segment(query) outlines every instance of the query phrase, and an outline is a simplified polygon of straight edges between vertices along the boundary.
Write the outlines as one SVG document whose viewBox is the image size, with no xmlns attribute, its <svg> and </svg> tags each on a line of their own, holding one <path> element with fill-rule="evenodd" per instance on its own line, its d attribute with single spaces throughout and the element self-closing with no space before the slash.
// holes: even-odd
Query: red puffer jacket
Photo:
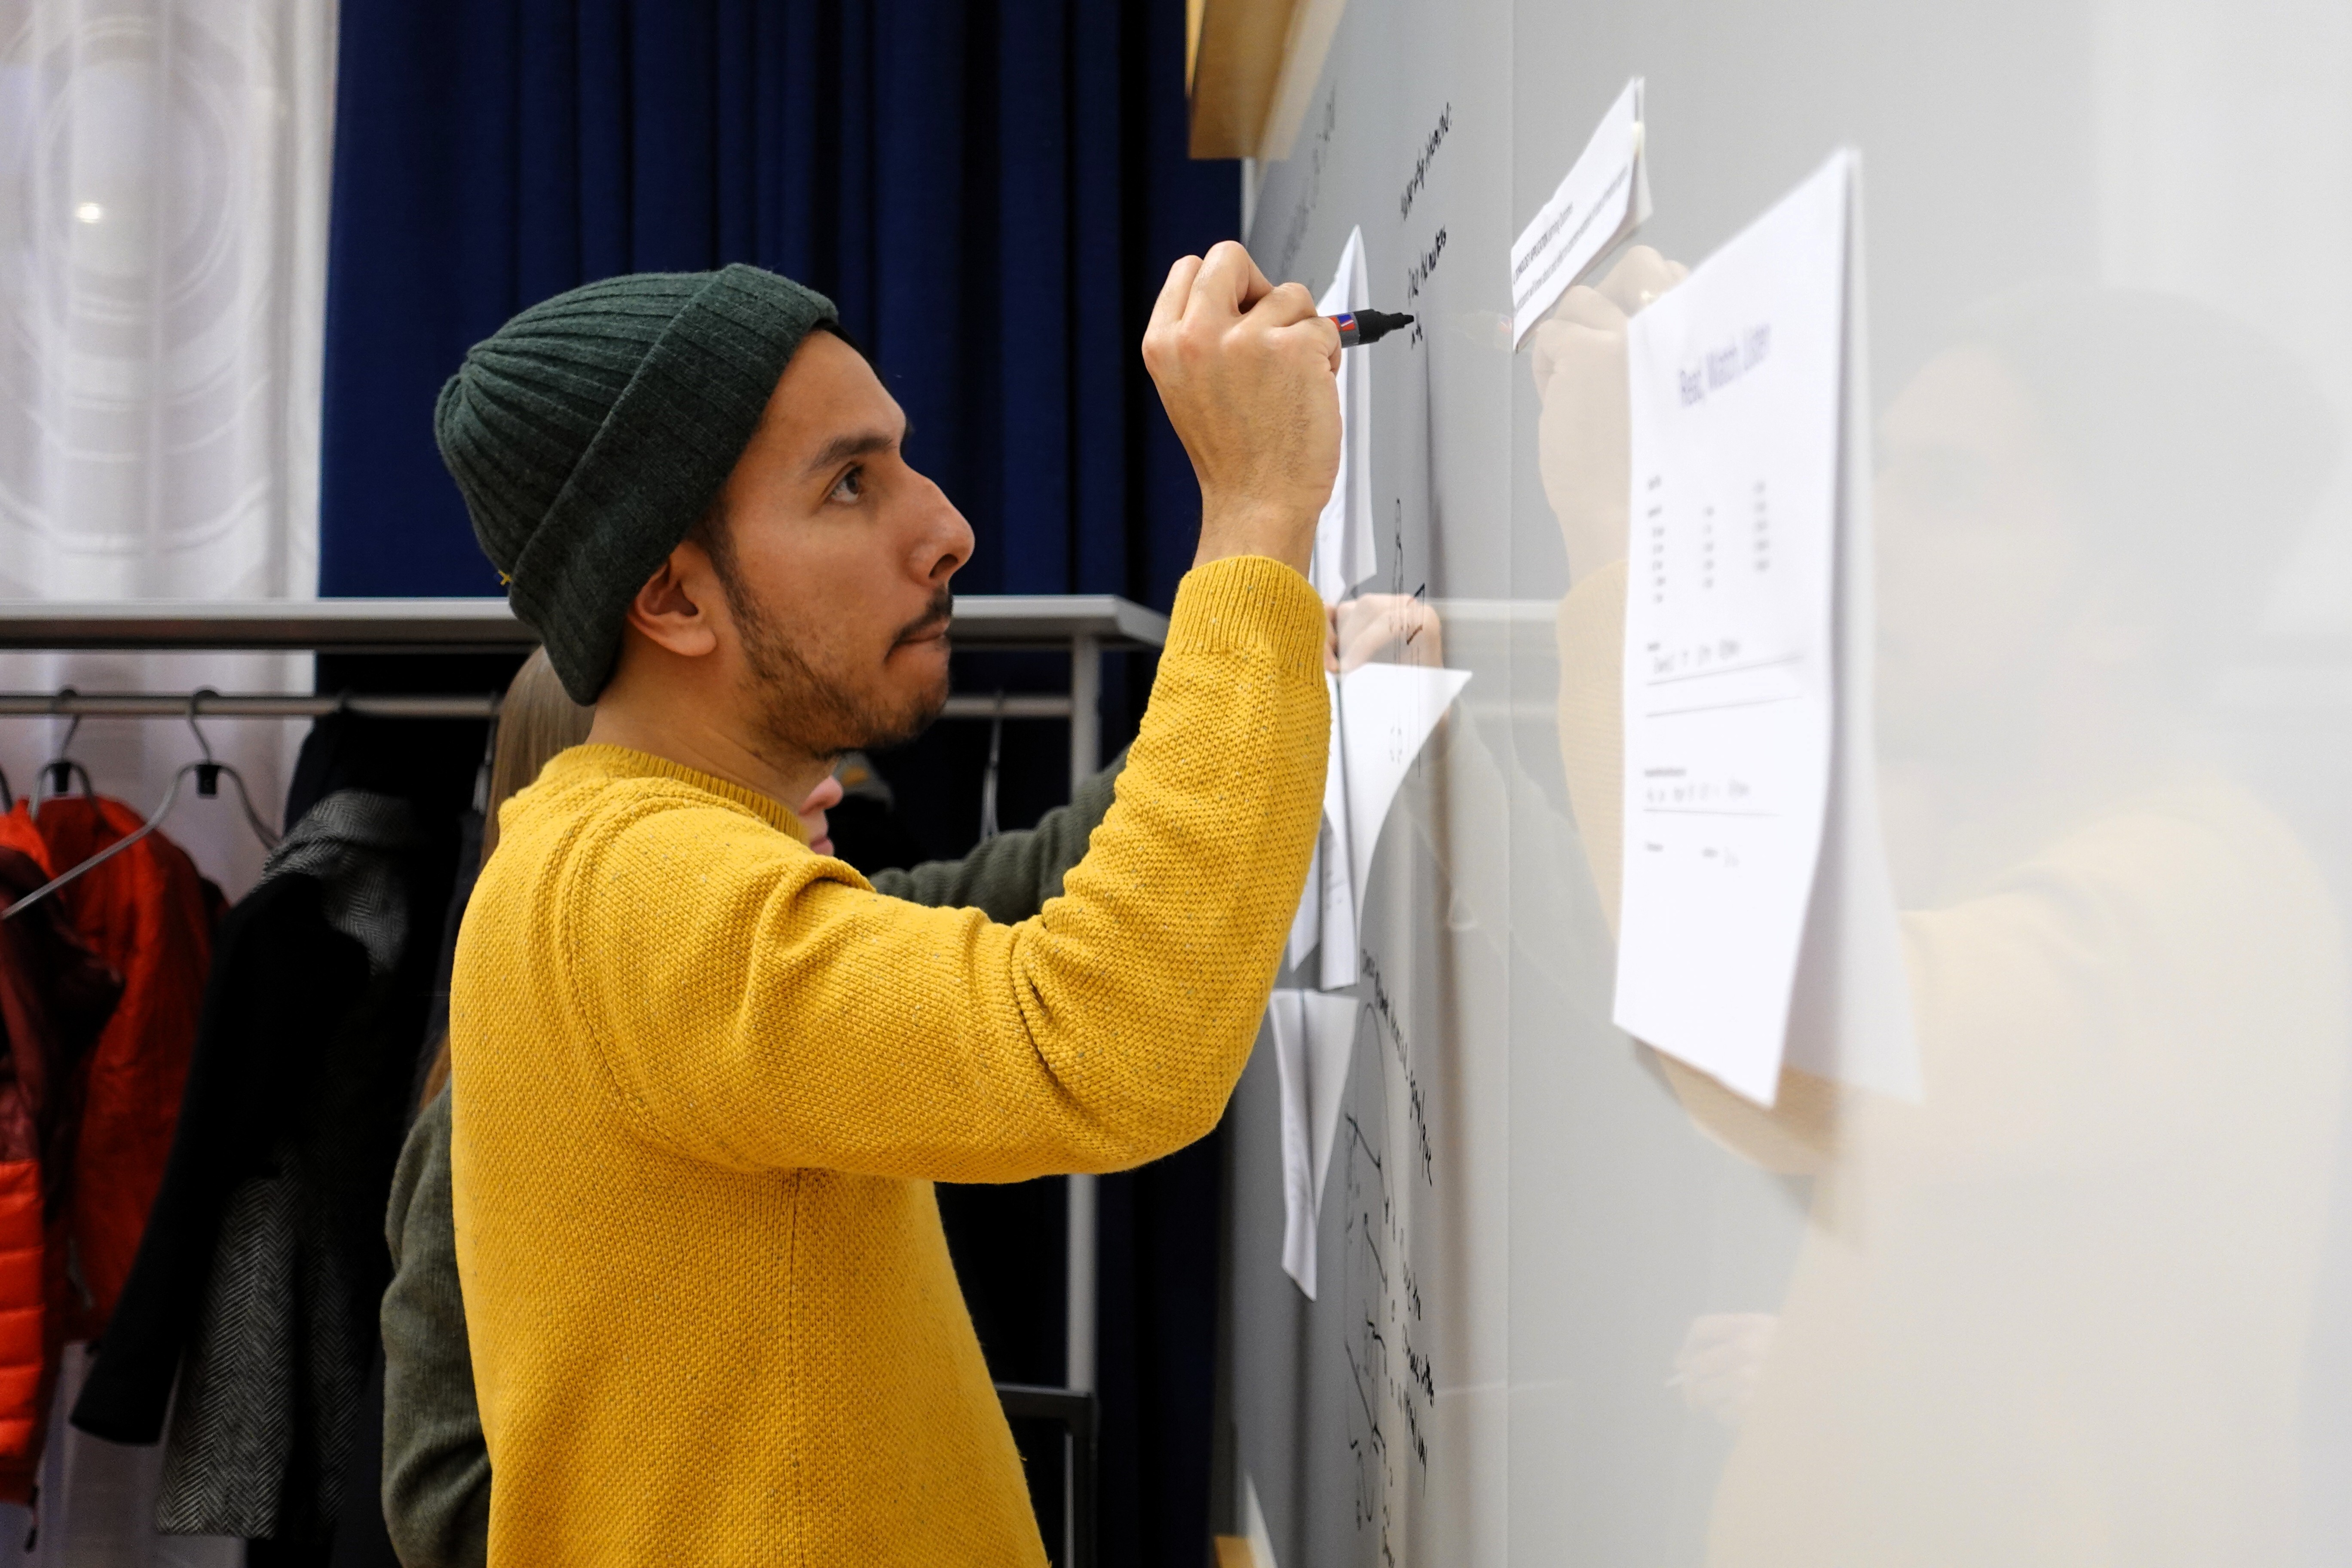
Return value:
<svg viewBox="0 0 2352 1568">
<path fill-rule="evenodd" d="M 81 1289 L 69 1302 L 76 1320 L 63 1325 L 63 1341 L 92 1339 L 101 1333 L 127 1279 L 168 1157 L 193 1049 L 209 963 L 217 897 L 184 850 L 159 833 L 150 835 L 54 894 L 81 940 L 122 977 L 123 994 L 89 1062 L 69 1167 L 52 1173 L 51 1188 L 65 1187 L 74 1266 Z M 119 801 L 67 796 L 46 802 L 36 825 L 50 866 L 68 869 L 138 828 L 143 817 Z"/>
<path fill-rule="evenodd" d="M 39 1463 L 43 1429 L 66 1322 L 58 1307 L 72 1299 L 66 1261 L 64 1194 L 43 1174 L 68 1168 L 82 1069 L 121 992 L 119 975 L 79 939 L 66 910 L 50 900 L 0 923 L 0 1500 L 28 1502 Z M 13 900 L 48 879 L 48 863 L 38 837 L 21 817 L 0 818 L 0 900 Z"/>
</svg>

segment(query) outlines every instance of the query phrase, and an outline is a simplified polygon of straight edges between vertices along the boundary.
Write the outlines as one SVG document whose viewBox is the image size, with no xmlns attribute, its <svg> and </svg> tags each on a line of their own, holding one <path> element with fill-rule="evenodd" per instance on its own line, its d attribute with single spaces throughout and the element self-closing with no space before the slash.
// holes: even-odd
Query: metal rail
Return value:
<svg viewBox="0 0 2352 1568">
<path fill-rule="evenodd" d="M 408 653 L 523 650 L 537 645 L 538 637 L 499 598 L 138 601 L 86 602 L 0 600 L 0 649 L 85 650 L 259 650 Z M 1167 617 L 1115 595 L 969 595 L 957 598 L 950 636 L 965 649 L 1061 648 L 1083 637 L 1104 648 L 1160 647 L 1167 634 Z"/>
<path fill-rule="evenodd" d="M 996 1391 L 1007 1420 L 1033 1419 L 1055 1421 L 1065 1427 L 1067 1437 L 1068 1506 L 1066 1511 L 1066 1568 L 1094 1568 L 1097 1556 L 1097 1396 L 1092 1393 L 1055 1387 L 997 1383 Z"/>
<path fill-rule="evenodd" d="M 374 718 L 485 720 L 496 717 L 500 700 L 496 694 L 418 696 L 366 694 L 330 695 L 194 692 L 85 692 L 68 689 L 56 693 L 0 691 L 0 717 L 178 718 L 317 718 L 341 711 Z M 1013 720 L 1068 719 L 1073 700 L 1059 693 L 950 696 L 942 716 L 961 720 L 988 720 L 1000 716 Z"/>
</svg>

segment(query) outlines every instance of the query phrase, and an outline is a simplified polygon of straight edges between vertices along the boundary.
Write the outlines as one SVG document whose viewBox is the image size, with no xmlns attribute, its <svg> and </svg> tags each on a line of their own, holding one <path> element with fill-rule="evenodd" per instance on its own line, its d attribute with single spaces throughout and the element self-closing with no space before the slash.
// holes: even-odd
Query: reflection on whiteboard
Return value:
<svg viewBox="0 0 2352 1568">
<path fill-rule="evenodd" d="M 1554 194 L 1517 238 L 1511 251 L 1514 347 L 1521 343 L 1560 295 L 1649 217 L 1652 209 L 1644 142 L 1643 79 L 1636 77 L 1624 88 Z"/>
<path fill-rule="evenodd" d="M 1341 413 L 1342 461 L 1332 491 L 1318 519 L 1308 576 L 1326 604 L 1335 604 L 1375 570 L 1369 447 L 1370 406 L 1368 355 L 1360 352 L 1343 353 L 1337 380 Z M 1360 227 L 1351 231 L 1331 283 L 1318 301 L 1317 310 L 1325 314 L 1361 310 L 1370 305 L 1362 234 Z"/>
<path fill-rule="evenodd" d="M 1403 780 L 1438 721 L 1469 680 L 1471 672 L 1393 664 L 1367 664 L 1331 680 L 1333 719 L 1322 827 L 1285 959 L 1296 967 L 1320 945 L 1319 985 L 1328 990 L 1356 983 L 1362 898 L 1382 827 Z"/>
<path fill-rule="evenodd" d="M 1355 995 L 1285 988 L 1271 993 L 1269 1013 L 1280 1088 L 1285 1198 L 1284 1268 L 1310 1300 L 1317 1296 L 1316 1227 L 1339 1124 L 1360 1005 Z"/>
<path fill-rule="evenodd" d="M 1633 504 L 1623 682 L 1625 755 L 1622 922 L 1613 1017 L 1622 1027 L 1766 1105 L 1777 1090 L 1799 961 L 1830 802 L 1836 681 L 1833 655 L 1851 161 L 1843 153 L 1632 322 L 1628 339 Z"/>
</svg>

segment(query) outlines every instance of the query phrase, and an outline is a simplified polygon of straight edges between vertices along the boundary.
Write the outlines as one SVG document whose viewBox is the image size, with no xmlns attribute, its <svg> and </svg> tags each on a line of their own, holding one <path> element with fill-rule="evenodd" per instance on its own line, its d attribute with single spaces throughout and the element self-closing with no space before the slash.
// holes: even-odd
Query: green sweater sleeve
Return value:
<svg viewBox="0 0 2352 1568">
<path fill-rule="evenodd" d="M 1090 837 L 1112 804 L 1116 781 L 1127 763 L 1124 750 L 1113 763 L 1082 784 L 1069 805 L 1049 811 L 1033 829 L 1001 834 L 960 860 L 929 862 L 907 870 L 890 869 L 874 873 L 869 879 L 878 893 L 934 908 L 978 908 L 999 924 L 1013 924 L 1034 915 L 1047 900 L 1062 894 L 1064 875 L 1084 857 Z"/>
<path fill-rule="evenodd" d="M 446 1087 L 422 1112 L 407 1136 L 395 1173 L 385 1231 L 395 1271 L 380 1307 L 386 1369 L 382 1506 L 391 1541 L 404 1568 L 481 1568 L 487 1559 L 490 1468 L 479 1423 L 455 1250 L 450 1166 L 451 1099 Z"/>
<path fill-rule="evenodd" d="M 386 1363 L 383 1507 L 390 1536 L 404 1568 L 485 1568 L 491 1476 L 477 1405 L 456 1257 L 450 1167 L 450 1092 L 446 1089 L 424 1110 L 409 1134 L 397 1168 L 385 1229 L 395 1271 L 380 1310 Z M 961 860 L 879 872 L 871 880 L 883 894 L 933 907 L 978 907 L 1001 924 L 1020 921 L 1061 893 L 1064 875 L 1084 857 L 1091 834 L 1109 808 L 1125 752 L 1080 787 L 1071 805 L 1050 811 L 1033 829 L 1001 834 Z"/>
</svg>

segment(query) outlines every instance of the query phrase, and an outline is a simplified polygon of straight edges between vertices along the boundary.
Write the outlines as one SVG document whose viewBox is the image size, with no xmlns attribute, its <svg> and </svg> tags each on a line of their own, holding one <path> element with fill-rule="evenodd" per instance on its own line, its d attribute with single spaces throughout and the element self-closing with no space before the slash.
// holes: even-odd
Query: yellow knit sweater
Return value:
<svg viewBox="0 0 2352 1568">
<path fill-rule="evenodd" d="M 1318 826 L 1328 733 L 1320 603 L 1301 576 L 1269 559 L 1216 562 L 1184 579 L 1149 710 L 1112 808 L 1059 898 L 1017 926 L 882 898 L 848 867 L 807 850 L 792 814 L 767 798 L 651 755 L 600 745 L 566 752 L 509 805 L 458 942 L 452 1012 L 456 1235 L 492 1486 L 491 1564 L 995 1564 L 1045 1562 L 1018 1463 L 952 1271 L 930 1185 L 1129 1167 L 1197 1140 L 1215 1124 L 1251 1048 Z"/>
</svg>

